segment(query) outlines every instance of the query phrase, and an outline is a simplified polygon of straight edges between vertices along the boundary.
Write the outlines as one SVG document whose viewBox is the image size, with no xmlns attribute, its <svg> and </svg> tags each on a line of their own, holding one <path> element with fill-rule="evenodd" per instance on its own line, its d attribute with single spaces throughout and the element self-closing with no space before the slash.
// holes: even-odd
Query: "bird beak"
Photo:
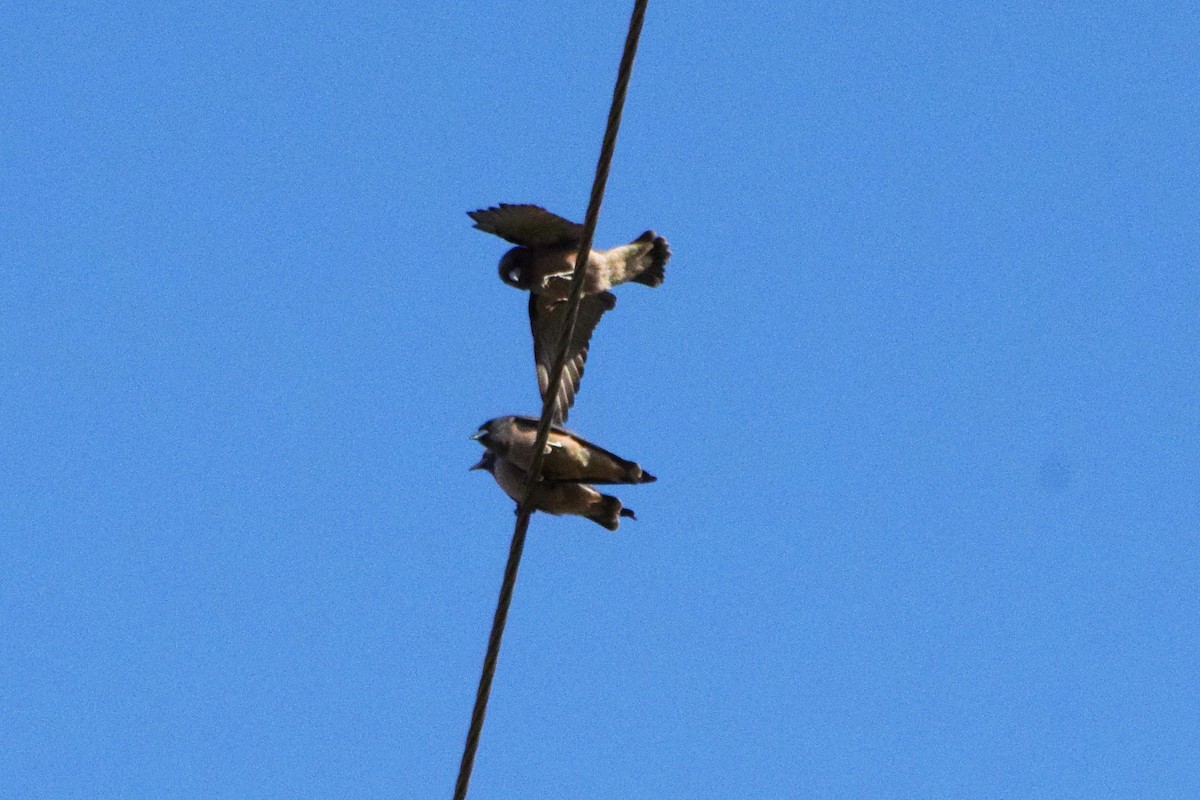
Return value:
<svg viewBox="0 0 1200 800">
<path fill-rule="evenodd" d="M 486 455 L 482 458 L 481 458 L 479 462 L 470 467 L 468 471 L 481 470 L 486 469 Z"/>
<path fill-rule="evenodd" d="M 481 429 L 474 434 L 469 438 L 474 441 L 478 441 L 482 439 L 487 434 L 487 430 Z"/>
</svg>

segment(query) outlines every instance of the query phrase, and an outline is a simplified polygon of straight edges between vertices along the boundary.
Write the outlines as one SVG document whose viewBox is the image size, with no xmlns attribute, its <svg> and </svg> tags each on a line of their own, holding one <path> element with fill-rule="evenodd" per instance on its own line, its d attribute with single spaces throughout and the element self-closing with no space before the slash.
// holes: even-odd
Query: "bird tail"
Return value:
<svg viewBox="0 0 1200 800">
<path fill-rule="evenodd" d="M 653 230 L 648 230 L 636 239 L 632 244 L 650 245 L 647 251 L 640 255 L 640 272 L 630 280 L 652 287 L 656 287 L 662 284 L 665 278 L 665 265 L 670 257 L 671 253 L 667 239 L 657 235 Z"/>
<path fill-rule="evenodd" d="M 611 531 L 616 531 L 619 527 L 621 517 L 627 517 L 637 520 L 634 512 L 630 509 L 623 508 L 621 501 L 615 497 L 607 495 L 601 495 L 599 501 L 594 505 L 588 518 Z"/>
</svg>

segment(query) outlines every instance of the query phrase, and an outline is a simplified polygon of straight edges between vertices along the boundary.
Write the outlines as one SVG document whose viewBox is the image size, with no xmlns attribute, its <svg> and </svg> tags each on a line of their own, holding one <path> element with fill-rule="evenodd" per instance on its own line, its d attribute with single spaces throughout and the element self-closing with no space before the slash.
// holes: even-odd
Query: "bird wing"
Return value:
<svg viewBox="0 0 1200 800">
<path fill-rule="evenodd" d="M 616 297 L 608 292 L 582 296 L 571 341 L 568 348 L 558 392 L 558 404 L 552 421 L 556 424 L 565 422 L 582 378 L 592 332 L 605 312 L 615 307 Z M 545 299 L 542 295 L 530 293 L 529 312 L 539 389 L 544 400 L 559 339 L 565 320 L 568 302 Z"/>
<path fill-rule="evenodd" d="M 514 244 L 530 248 L 568 246 L 578 247 L 582 240 L 583 226 L 560 217 L 538 206 L 529 204 L 502 204 L 496 207 L 468 212 L 477 229 L 496 235 Z"/>
<path fill-rule="evenodd" d="M 639 465 L 560 427 L 556 427 L 548 440 L 554 450 L 548 453 L 544 471 L 550 475 L 546 479 L 555 483 L 584 483 L 594 485 L 609 485 L 653 482 L 657 479 L 645 471 Z M 620 477 L 611 476 L 613 467 L 627 474 Z M 640 474 L 640 479 L 632 479 L 629 474 L 636 469 Z"/>
<path fill-rule="evenodd" d="M 589 466 L 584 466 L 584 462 L 593 463 L 597 460 L 608 459 L 626 469 L 640 466 L 605 449 L 564 428 L 558 424 L 553 424 L 547 443 L 547 454 L 542 478 L 548 483 L 606 485 L 655 482 L 656 478 L 643 470 L 641 481 L 602 478 Z M 513 425 L 521 431 L 522 437 L 526 442 L 525 447 L 519 458 L 526 466 L 532 459 L 532 446 L 539 420 L 532 417 L 517 416 L 512 418 Z M 575 477 L 563 477 L 573 472 Z M 509 458 L 519 454 L 509 453 Z"/>
</svg>

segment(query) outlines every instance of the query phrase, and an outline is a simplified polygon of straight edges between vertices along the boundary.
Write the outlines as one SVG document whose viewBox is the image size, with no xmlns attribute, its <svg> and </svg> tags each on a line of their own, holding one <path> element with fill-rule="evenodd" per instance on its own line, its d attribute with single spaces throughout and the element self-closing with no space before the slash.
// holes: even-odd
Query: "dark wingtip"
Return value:
<svg viewBox="0 0 1200 800">
<path fill-rule="evenodd" d="M 492 234 L 492 230 L 481 227 L 481 222 L 479 215 L 489 214 L 494 212 L 501 211 L 514 206 L 514 204 L 501 203 L 496 206 L 492 206 L 482 209 L 465 212 L 475 223 L 474 227 Z"/>
<path fill-rule="evenodd" d="M 643 470 L 639 483 L 651 483 L 657 481 L 657 477 Z"/>
</svg>

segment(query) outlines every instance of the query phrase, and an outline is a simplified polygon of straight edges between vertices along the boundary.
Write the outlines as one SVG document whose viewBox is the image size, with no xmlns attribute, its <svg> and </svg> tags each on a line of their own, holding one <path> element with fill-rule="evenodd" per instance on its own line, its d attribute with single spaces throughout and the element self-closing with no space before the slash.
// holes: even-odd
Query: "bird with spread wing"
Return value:
<svg viewBox="0 0 1200 800">
<path fill-rule="evenodd" d="M 477 229 L 496 235 L 515 245 L 500 259 L 498 272 L 507 285 L 530 292 L 529 311 L 539 389 L 544 398 L 549 382 L 549 374 L 565 318 L 572 274 L 582 241 L 583 227 L 532 204 L 501 204 L 496 207 L 468 212 Z M 591 335 L 604 313 L 615 306 L 616 298 L 609 290 L 616 285 L 632 281 L 656 288 L 664 281 L 665 265 L 671 254 L 667 241 L 650 230 L 629 243 L 606 250 L 590 250 L 582 297 L 559 388 L 554 423 L 565 422 L 582 378 Z"/>
</svg>

